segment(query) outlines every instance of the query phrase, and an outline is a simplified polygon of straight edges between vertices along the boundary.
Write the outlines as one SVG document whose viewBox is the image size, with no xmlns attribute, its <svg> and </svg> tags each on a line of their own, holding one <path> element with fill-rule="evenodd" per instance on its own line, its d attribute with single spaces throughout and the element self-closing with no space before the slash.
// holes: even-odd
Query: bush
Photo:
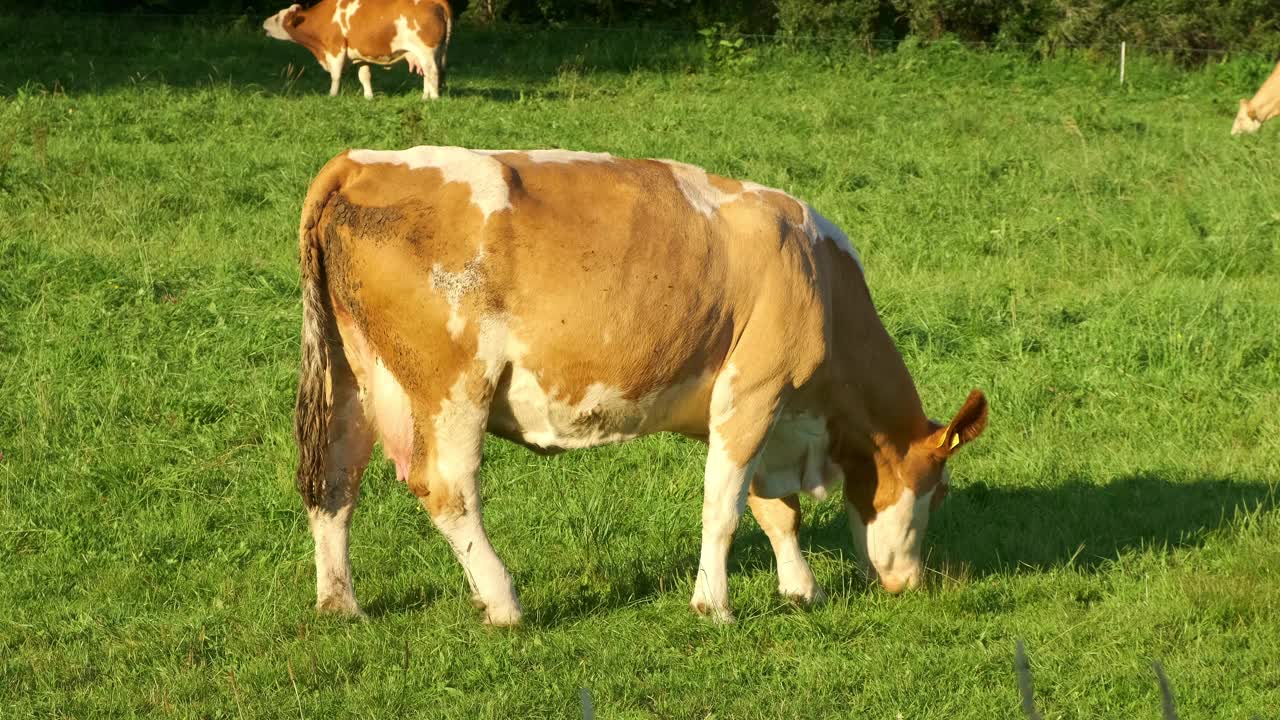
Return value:
<svg viewBox="0 0 1280 720">
<path fill-rule="evenodd" d="M 801 36 L 865 38 L 874 35 L 882 7 L 882 0 L 776 0 L 776 15 L 777 31 L 786 36 Z"/>
</svg>

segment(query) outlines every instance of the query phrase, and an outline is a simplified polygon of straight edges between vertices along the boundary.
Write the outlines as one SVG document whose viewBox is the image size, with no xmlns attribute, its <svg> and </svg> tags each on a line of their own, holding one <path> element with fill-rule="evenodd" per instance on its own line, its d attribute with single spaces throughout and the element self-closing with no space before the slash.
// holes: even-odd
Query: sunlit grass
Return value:
<svg viewBox="0 0 1280 720">
<path fill-rule="evenodd" d="M 5 717 L 181 716 L 186 717 L 567 717 L 577 712 L 577 687 L 591 687 L 599 717 L 1015 718 L 1014 638 L 1026 640 L 1045 717 L 1157 717 L 1159 698 L 1149 661 L 1164 662 L 1185 718 L 1271 717 L 1280 705 L 1280 524 L 1274 509 L 1280 466 L 1280 126 L 1243 140 L 1227 137 L 1235 102 L 1267 70 L 1262 62 L 1242 61 L 1190 72 L 1138 58 L 1122 90 L 1107 67 L 1071 58 L 1040 61 L 938 47 L 879 56 L 763 50 L 750 67 L 706 68 L 696 44 L 559 35 L 458 35 L 448 97 L 423 105 L 403 70 L 377 74 L 375 102 L 360 99 L 354 76 L 337 100 L 306 53 L 245 30 L 89 26 L 76 53 L 55 49 L 75 25 L 26 27 L 0 22 L 13 63 L 0 80 L 0 595 L 0 707 Z M 702 449 L 670 436 L 546 460 L 492 440 L 484 469 L 487 524 L 529 610 L 527 628 L 505 633 L 481 627 L 451 553 L 380 456 L 368 472 L 352 541 L 358 593 L 371 618 L 365 624 L 316 619 L 309 533 L 293 485 L 291 419 L 300 315 L 295 260 L 297 215 L 308 180 L 330 156 L 349 146 L 395 148 L 424 143 L 496 148 L 560 147 L 675 158 L 794 192 L 842 225 L 861 251 L 876 300 L 935 417 L 953 413 L 971 386 L 984 387 L 993 403 L 989 432 L 953 463 L 957 487 L 930 531 L 931 590 L 894 599 L 857 581 L 838 504 L 808 505 L 804 538 L 830 603 L 802 612 L 777 599 L 769 544 L 748 519 L 738 534 L 730 572 L 738 625 L 713 627 L 686 611 L 697 555 Z"/>
</svg>

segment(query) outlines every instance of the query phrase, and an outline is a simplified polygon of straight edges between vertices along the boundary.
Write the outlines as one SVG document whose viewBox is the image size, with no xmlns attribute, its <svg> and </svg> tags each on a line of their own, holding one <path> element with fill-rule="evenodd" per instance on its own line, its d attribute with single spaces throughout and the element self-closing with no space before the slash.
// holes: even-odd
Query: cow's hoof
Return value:
<svg viewBox="0 0 1280 720">
<path fill-rule="evenodd" d="M 735 622 L 735 618 L 731 609 L 727 606 L 714 606 L 702 600 L 695 600 L 690 603 L 691 610 L 696 613 L 717 624 L 731 624 Z"/>
<path fill-rule="evenodd" d="M 353 598 L 331 597 L 318 600 L 316 604 L 316 610 L 318 614 L 361 620 L 365 619 L 365 615 L 360 609 Z"/>
<path fill-rule="evenodd" d="M 815 585 L 809 588 L 800 589 L 794 588 L 779 588 L 779 594 L 787 601 L 802 607 L 815 607 L 821 605 L 827 601 L 827 595 L 821 588 Z"/>
<path fill-rule="evenodd" d="M 521 623 L 522 615 L 522 609 L 517 605 L 501 610 L 496 610 L 485 607 L 483 611 L 485 624 L 494 627 L 512 627 L 517 626 Z"/>
</svg>

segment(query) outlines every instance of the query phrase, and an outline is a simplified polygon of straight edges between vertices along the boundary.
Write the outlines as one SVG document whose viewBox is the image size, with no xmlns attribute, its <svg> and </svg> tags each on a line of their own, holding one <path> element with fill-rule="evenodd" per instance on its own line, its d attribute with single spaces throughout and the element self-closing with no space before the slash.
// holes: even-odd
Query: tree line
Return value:
<svg viewBox="0 0 1280 720">
<path fill-rule="evenodd" d="M 482 24 L 508 23 L 598 25 L 654 25 L 694 30 L 714 26 L 722 32 L 845 39 L 856 41 L 898 41 L 910 36 L 926 41 L 949 36 L 962 40 L 1026 47 L 1048 52 L 1064 47 L 1110 48 L 1123 40 L 1137 46 L 1280 53 L 1280 18 L 1276 0 L 450 0 L 461 21 Z M 290 4 L 282 0 L 65 0 L 48 4 L 47 10 L 135 13 L 190 13 L 266 15 Z M 19 12 L 30 11 L 34 3 L 9 1 Z"/>
</svg>

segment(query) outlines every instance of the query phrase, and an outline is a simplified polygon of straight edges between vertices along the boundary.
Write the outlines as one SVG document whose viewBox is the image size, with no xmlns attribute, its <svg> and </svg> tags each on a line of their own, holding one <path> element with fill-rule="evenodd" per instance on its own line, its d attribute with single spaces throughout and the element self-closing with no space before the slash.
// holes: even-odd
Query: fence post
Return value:
<svg viewBox="0 0 1280 720">
<path fill-rule="evenodd" d="M 1122 41 L 1120 45 L 1120 84 L 1123 85 L 1125 81 L 1126 50 L 1126 42 Z"/>
<path fill-rule="evenodd" d="M 584 687 L 580 689 L 580 698 L 583 720 L 594 720 L 594 711 L 590 691 Z"/>
</svg>

